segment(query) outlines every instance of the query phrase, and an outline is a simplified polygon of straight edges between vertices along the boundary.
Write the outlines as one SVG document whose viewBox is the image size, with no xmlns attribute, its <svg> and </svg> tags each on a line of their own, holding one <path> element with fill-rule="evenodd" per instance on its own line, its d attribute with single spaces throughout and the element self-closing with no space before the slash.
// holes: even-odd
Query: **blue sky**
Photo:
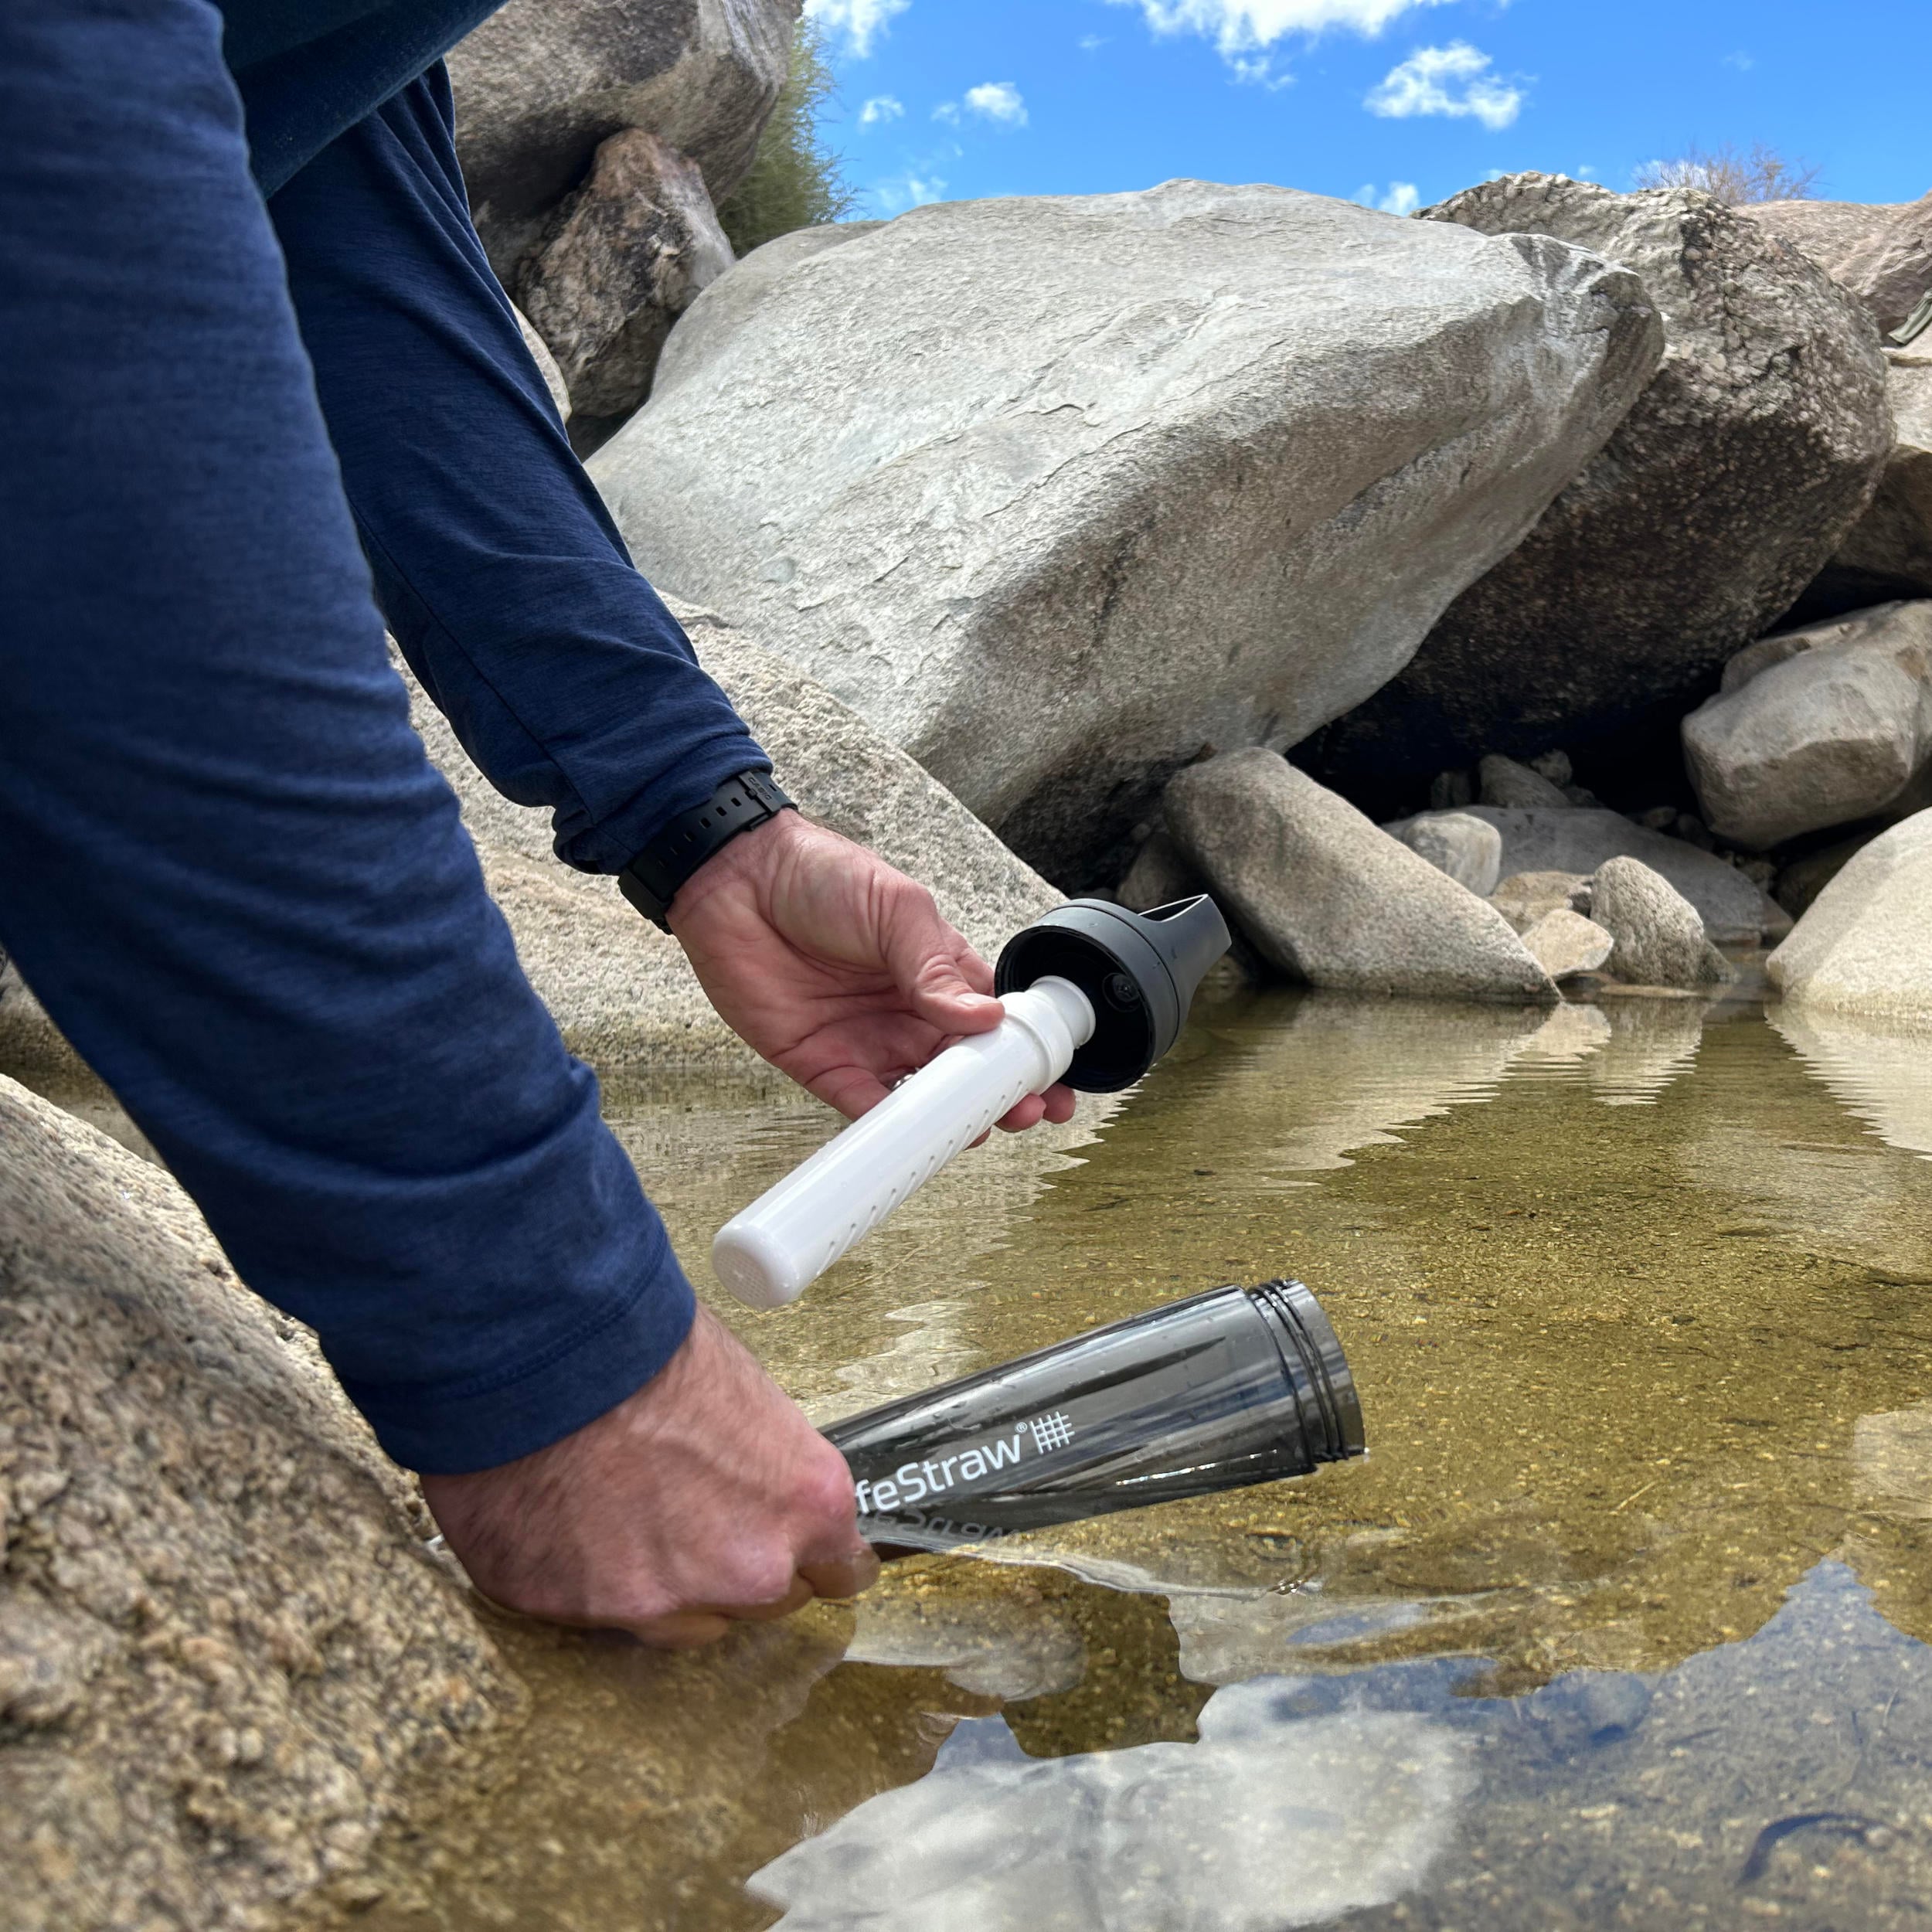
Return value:
<svg viewBox="0 0 1932 1932">
<path fill-rule="evenodd" d="M 833 53 L 842 99 L 825 129 L 868 215 L 893 214 L 917 200 L 1137 189 L 1174 175 L 1276 182 L 1402 209 L 1436 200 L 1493 172 L 1533 168 L 1587 176 L 1624 189 L 1638 165 L 1699 145 L 1764 142 L 1822 169 L 1816 192 L 1838 199 L 1901 202 L 1932 190 L 1932 149 L 1922 140 L 1924 14 L 1891 0 L 1624 0 L 1617 5 L 1578 5 L 1574 0 L 807 0 Z"/>
</svg>

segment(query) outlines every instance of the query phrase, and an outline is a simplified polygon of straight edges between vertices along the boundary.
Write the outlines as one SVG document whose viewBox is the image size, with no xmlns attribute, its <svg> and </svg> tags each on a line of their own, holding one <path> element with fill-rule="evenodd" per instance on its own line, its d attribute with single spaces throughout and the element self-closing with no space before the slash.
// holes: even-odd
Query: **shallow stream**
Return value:
<svg viewBox="0 0 1932 1932">
<path fill-rule="evenodd" d="M 681 1658 L 512 1624 L 502 1633 L 536 1700 L 478 1800 L 389 1846 L 372 1932 L 1267 1932 L 1301 1925 L 1451 1928 L 1735 1926 L 1760 1916 L 1820 1929 L 1932 1925 L 1932 1044 L 1730 1002 L 1631 998 L 1539 1012 L 1267 995 L 1202 1001 L 1181 1045 L 1137 1094 L 1059 1135 L 1001 1142 L 957 1165 L 791 1311 L 730 1318 L 821 1420 L 1219 1282 L 1297 1274 L 1321 1298 L 1362 1389 L 1371 1455 L 1311 1478 L 891 1566 L 872 1594 Z M 719 1223 L 824 1138 L 828 1117 L 774 1090 L 611 1091 L 608 1109 L 694 1264 Z"/>
</svg>

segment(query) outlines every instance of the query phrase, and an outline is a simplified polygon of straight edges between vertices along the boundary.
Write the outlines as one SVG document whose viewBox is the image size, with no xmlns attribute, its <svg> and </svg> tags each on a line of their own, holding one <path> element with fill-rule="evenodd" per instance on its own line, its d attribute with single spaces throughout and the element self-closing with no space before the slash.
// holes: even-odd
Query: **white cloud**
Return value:
<svg viewBox="0 0 1932 1932">
<path fill-rule="evenodd" d="M 1492 73 L 1491 58 L 1467 43 L 1458 41 L 1441 47 L 1423 47 L 1393 69 L 1367 97 L 1365 104 L 1371 113 L 1387 117 L 1410 117 L 1425 115 L 1476 118 L 1492 131 L 1506 128 L 1517 119 L 1525 98 L 1522 90 Z"/>
<path fill-rule="evenodd" d="M 842 31 L 845 37 L 845 51 L 854 58 L 865 58 L 872 52 L 874 41 L 885 34 L 890 20 L 908 9 L 911 0 L 805 0 L 804 15 L 830 30 Z"/>
<path fill-rule="evenodd" d="M 904 114 L 903 104 L 892 95 L 882 95 L 869 98 L 863 104 L 858 117 L 859 125 L 863 128 L 900 118 Z"/>
<path fill-rule="evenodd" d="M 947 184 L 944 179 L 910 171 L 903 175 L 876 184 L 870 192 L 883 212 L 889 216 L 943 199 Z"/>
<path fill-rule="evenodd" d="M 945 100 L 933 108 L 931 119 L 955 128 L 960 124 L 961 116 L 958 103 Z"/>
<path fill-rule="evenodd" d="M 1746 72 L 1752 70 L 1756 64 L 1754 57 L 1747 52 L 1737 51 L 1724 56 L 1723 64 L 1737 71 Z"/>
<path fill-rule="evenodd" d="M 1289 36 L 1312 36 L 1335 29 L 1374 37 L 1394 21 L 1420 7 L 1446 3 L 1446 0 L 1113 0 L 1113 4 L 1138 6 L 1151 28 L 1158 34 L 1192 32 L 1212 39 L 1229 60 L 1266 49 Z"/>
<path fill-rule="evenodd" d="M 1013 83 L 1003 81 L 984 83 L 967 90 L 964 103 L 971 111 L 994 122 L 1015 128 L 1026 125 L 1028 117 L 1022 97 Z"/>
<path fill-rule="evenodd" d="M 1377 208 L 1382 212 L 1405 216 L 1415 212 L 1420 204 L 1420 192 L 1414 183 L 1392 181 L 1386 193 L 1379 193 L 1376 183 L 1365 183 L 1352 198 L 1361 205 Z"/>
<path fill-rule="evenodd" d="M 1086 53 L 1094 53 L 1108 43 L 1108 37 L 1090 33 L 1080 37 L 1077 44 L 1080 50 Z"/>
</svg>

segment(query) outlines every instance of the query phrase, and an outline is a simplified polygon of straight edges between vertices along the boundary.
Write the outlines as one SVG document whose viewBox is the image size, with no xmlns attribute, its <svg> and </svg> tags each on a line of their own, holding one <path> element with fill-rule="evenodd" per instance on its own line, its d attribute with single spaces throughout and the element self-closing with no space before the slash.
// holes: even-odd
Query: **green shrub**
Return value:
<svg viewBox="0 0 1932 1932">
<path fill-rule="evenodd" d="M 787 78 L 764 131 L 750 171 L 718 211 L 720 223 L 738 256 L 767 241 L 798 228 L 839 220 L 850 213 L 856 198 L 842 176 L 842 158 L 822 144 L 818 123 L 824 106 L 836 93 L 820 29 L 811 20 L 801 19 L 791 46 Z"/>
</svg>

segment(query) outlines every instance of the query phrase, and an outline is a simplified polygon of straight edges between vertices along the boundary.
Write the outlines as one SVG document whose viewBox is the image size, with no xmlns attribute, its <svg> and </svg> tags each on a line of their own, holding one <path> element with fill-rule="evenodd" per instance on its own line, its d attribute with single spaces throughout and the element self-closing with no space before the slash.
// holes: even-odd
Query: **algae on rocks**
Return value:
<svg viewBox="0 0 1932 1932">
<path fill-rule="evenodd" d="M 1449 600 L 1509 549 L 1609 435 L 1655 366 L 1655 315 L 1630 272 L 1562 243 L 1414 223 L 1285 189 L 1176 181 L 1141 193 L 934 205 L 884 223 L 800 232 L 757 250 L 708 288 L 672 332 L 649 403 L 593 459 L 590 469 L 646 574 L 758 634 L 916 758 L 1026 859 L 1063 886 L 1111 881 L 1126 862 L 1126 835 L 1172 772 L 1209 747 L 1291 744 L 1368 696 L 1404 663 Z"/>
<path fill-rule="evenodd" d="M 301 1335 L 239 1286 L 192 1205 L 161 1170 L 0 1077 L 0 1853 L 9 1932 L 75 1932 L 83 1927 L 253 1928 L 317 1887 L 352 1884 L 379 1828 L 406 1813 L 412 1790 L 521 1702 L 450 1566 L 429 1555 L 407 1492 Z"/>
</svg>

